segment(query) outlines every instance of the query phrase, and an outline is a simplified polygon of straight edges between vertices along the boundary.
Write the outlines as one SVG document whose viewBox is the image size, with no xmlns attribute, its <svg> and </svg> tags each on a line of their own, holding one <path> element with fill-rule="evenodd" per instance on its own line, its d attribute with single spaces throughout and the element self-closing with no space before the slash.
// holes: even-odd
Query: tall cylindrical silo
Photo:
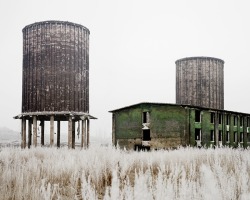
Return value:
<svg viewBox="0 0 250 200">
<path fill-rule="evenodd" d="M 216 109 L 224 109 L 224 61 L 220 59 L 211 57 L 188 57 L 176 61 L 176 104 L 182 104 L 191 105 L 205 107 Z"/>
<path fill-rule="evenodd" d="M 89 112 L 89 36 L 90 32 L 87 28 L 81 25 L 69 22 L 61 21 L 45 21 L 27 25 L 23 30 L 23 71 L 22 112 L 57 111 L 62 111 Z"/>
</svg>

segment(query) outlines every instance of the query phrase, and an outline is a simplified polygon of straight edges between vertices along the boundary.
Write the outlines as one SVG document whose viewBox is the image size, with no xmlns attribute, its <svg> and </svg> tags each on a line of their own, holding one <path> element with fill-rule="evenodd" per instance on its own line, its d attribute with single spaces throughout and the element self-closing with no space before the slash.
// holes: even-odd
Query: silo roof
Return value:
<svg viewBox="0 0 250 200">
<path fill-rule="evenodd" d="M 217 58 L 213 57 L 199 56 L 196 56 L 192 57 L 187 57 L 176 60 L 175 63 L 182 61 L 190 60 L 199 59 L 210 59 L 219 61 L 223 63 L 224 64 L 225 63 L 224 60 Z"/>
<path fill-rule="evenodd" d="M 25 26 L 22 30 L 23 31 L 26 29 L 36 25 L 45 24 L 68 24 L 73 26 L 80 27 L 84 29 L 90 33 L 89 29 L 84 26 L 80 24 L 75 23 L 67 21 L 52 20 L 48 20 L 46 21 L 36 22 Z"/>
</svg>

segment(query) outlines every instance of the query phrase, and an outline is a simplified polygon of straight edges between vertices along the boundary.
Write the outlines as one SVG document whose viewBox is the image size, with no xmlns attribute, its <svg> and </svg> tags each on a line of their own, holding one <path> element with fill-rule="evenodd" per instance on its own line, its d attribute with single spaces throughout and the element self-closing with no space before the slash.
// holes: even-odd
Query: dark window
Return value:
<svg viewBox="0 0 250 200">
<path fill-rule="evenodd" d="M 229 142 L 230 140 L 230 135 L 228 130 L 226 133 L 226 141 Z"/>
<path fill-rule="evenodd" d="M 222 124 L 222 114 L 219 114 L 219 124 Z"/>
<path fill-rule="evenodd" d="M 229 125 L 230 116 L 228 115 L 226 115 L 226 125 Z"/>
<path fill-rule="evenodd" d="M 210 140 L 213 141 L 214 141 L 214 130 L 211 130 L 210 133 Z"/>
<path fill-rule="evenodd" d="M 243 132 L 240 132 L 240 142 L 243 142 L 244 137 Z"/>
<path fill-rule="evenodd" d="M 150 129 L 145 129 L 147 130 L 143 130 L 143 141 L 150 141 L 151 140 L 150 133 Z"/>
<path fill-rule="evenodd" d="M 213 123 L 214 123 L 215 113 L 211 113 L 211 115 L 210 122 Z"/>
<path fill-rule="evenodd" d="M 201 122 L 201 112 L 199 110 L 195 110 L 195 122 Z"/>
<path fill-rule="evenodd" d="M 240 126 L 243 126 L 243 117 L 241 115 L 240 120 Z"/>
<path fill-rule="evenodd" d="M 221 141 L 222 141 L 222 131 L 220 129 L 219 134 L 218 140 Z"/>
<path fill-rule="evenodd" d="M 234 142 L 237 142 L 237 132 L 234 132 Z"/>
<path fill-rule="evenodd" d="M 234 116 L 234 126 L 237 126 L 237 116 Z"/>
<path fill-rule="evenodd" d="M 247 133 L 247 142 L 250 142 L 250 133 Z"/>
<path fill-rule="evenodd" d="M 196 128 L 195 131 L 195 140 L 201 140 L 201 129 Z"/>
<path fill-rule="evenodd" d="M 148 123 L 149 121 L 149 112 L 143 112 L 143 123 Z"/>
</svg>

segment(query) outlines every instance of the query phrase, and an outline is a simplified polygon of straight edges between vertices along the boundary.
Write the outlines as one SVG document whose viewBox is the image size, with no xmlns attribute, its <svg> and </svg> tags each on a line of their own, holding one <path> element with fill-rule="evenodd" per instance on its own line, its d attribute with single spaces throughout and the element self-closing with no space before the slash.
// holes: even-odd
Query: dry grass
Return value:
<svg viewBox="0 0 250 200">
<path fill-rule="evenodd" d="M 109 147 L 97 147 L 92 146 L 87 150 L 69 150 L 66 148 L 59 149 L 53 148 L 39 148 L 29 149 L 12 148 L 8 147 L 0 149 L 0 199 L 82 199 L 80 200 L 89 199 L 248 199 L 250 195 L 250 150 L 224 148 L 216 149 L 205 149 L 183 148 L 171 151 L 139 152 L 130 152 Z"/>
</svg>

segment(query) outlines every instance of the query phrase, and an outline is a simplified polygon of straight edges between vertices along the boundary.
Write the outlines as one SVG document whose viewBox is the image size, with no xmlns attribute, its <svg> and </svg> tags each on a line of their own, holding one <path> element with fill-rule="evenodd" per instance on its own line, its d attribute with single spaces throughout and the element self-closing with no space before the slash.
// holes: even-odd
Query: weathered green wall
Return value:
<svg viewBox="0 0 250 200">
<path fill-rule="evenodd" d="M 247 142 L 247 120 L 248 115 L 242 116 L 244 120 L 244 126 L 240 127 L 240 115 L 235 113 L 213 110 L 188 107 L 178 106 L 180 105 L 162 104 L 157 104 L 143 103 L 117 111 L 114 114 L 113 128 L 115 132 L 113 135 L 115 136 L 115 144 L 119 143 L 120 147 L 125 147 L 132 150 L 137 145 L 141 145 L 142 139 L 142 112 L 149 112 L 150 120 L 150 134 L 151 138 L 150 145 L 151 149 L 167 148 L 190 145 L 191 146 L 196 146 L 195 135 L 195 128 L 201 129 L 201 145 L 208 147 L 218 146 L 220 144 L 219 139 L 219 131 L 222 131 L 222 145 L 228 145 L 232 147 L 236 147 L 239 145 L 240 137 L 240 132 L 244 132 L 244 141 L 240 144 L 245 147 L 250 146 L 250 142 Z M 201 122 L 195 122 L 195 110 L 201 110 Z M 226 142 L 226 132 L 228 128 L 230 137 L 229 142 Z M 215 118 L 214 123 L 211 123 L 211 113 L 215 113 Z M 211 130 L 215 132 L 214 141 L 211 141 Z M 229 115 L 229 126 L 226 125 L 226 115 Z M 234 142 L 234 132 L 237 131 L 237 142 Z M 237 125 L 234 127 L 234 116 L 237 116 Z M 222 121 L 219 125 L 219 114 L 222 114 Z"/>
<path fill-rule="evenodd" d="M 159 105 L 143 104 L 135 107 L 129 108 L 119 111 L 115 113 L 115 143 L 119 142 L 119 146 L 132 148 L 141 141 L 142 137 L 142 112 L 149 112 L 150 118 L 150 133 L 151 139 L 150 143 L 152 148 L 163 148 L 176 147 L 182 145 L 188 145 L 189 141 L 188 117 L 188 111 L 184 108 L 179 106 L 165 105 Z"/>
<path fill-rule="evenodd" d="M 209 146 L 212 144 L 213 146 L 213 142 L 210 141 L 211 137 L 211 130 L 214 130 L 214 124 L 211 123 L 211 113 L 207 111 L 202 111 L 202 115 L 201 119 L 202 123 L 201 122 L 202 128 L 202 145 Z"/>
<path fill-rule="evenodd" d="M 158 147 L 156 146 L 161 146 L 161 147 L 165 146 L 166 148 L 171 147 L 175 147 L 181 145 L 185 145 L 187 144 L 188 134 L 189 134 L 188 129 L 186 126 L 187 124 L 186 119 L 187 121 L 187 113 L 185 109 L 185 108 L 178 106 L 171 106 L 173 105 L 166 106 L 164 105 L 160 106 L 152 105 L 150 115 L 151 123 L 150 127 L 151 131 L 151 137 L 155 139 L 151 142 L 153 146 Z"/>
<path fill-rule="evenodd" d="M 115 118 L 116 124 L 115 129 L 116 133 L 115 135 L 116 139 L 128 139 L 141 138 L 142 118 L 142 112 L 141 108 L 129 108 L 131 109 L 124 110 L 121 112 L 115 113 Z"/>
</svg>

